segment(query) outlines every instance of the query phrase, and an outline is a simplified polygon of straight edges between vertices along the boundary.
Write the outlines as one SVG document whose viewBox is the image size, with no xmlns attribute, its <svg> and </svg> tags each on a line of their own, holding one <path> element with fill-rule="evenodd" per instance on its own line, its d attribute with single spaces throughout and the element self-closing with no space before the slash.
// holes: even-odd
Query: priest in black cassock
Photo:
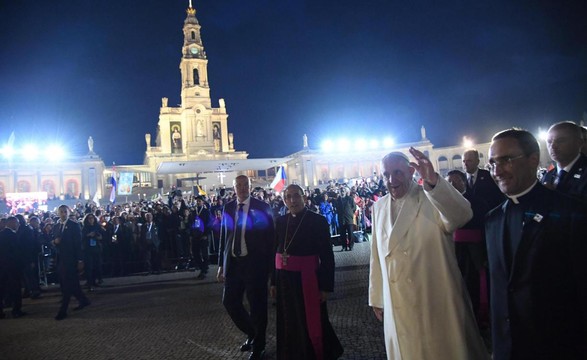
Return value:
<svg viewBox="0 0 587 360">
<path fill-rule="evenodd" d="M 285 202 L 289 210 L 288 214 L 277 219 L 276 230 L 277 237 L 275 263 L 276 270 L 271 283 L 271 295 L 277 299 L 277 323 L 276 327 L 277 337 L 277 359 L 293 359 L 308 360 L 337 359 L 343 354 L 343 348 L 330 323 L 328 317 L 326 302 L 328 295 L 334 288 L 334 271 L 335 267 L 328 223 L 324 217 L 308 210 L 304 206 L 306 199 L 302 188 L 297 185 L 289 185 L 284 192 Z"/>
</svg>

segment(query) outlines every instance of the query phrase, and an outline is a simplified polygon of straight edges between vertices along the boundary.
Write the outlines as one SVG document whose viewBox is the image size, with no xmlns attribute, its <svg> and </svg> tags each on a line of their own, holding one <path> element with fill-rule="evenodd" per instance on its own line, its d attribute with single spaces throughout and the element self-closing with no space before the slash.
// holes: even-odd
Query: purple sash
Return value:
<svg viewBox="0 0 587 360">
<path fill-rule="evenodd" d="M 320 312 L 320 294 L 316 272 L 318 268 L 318 256 L 294 256 L 288 255 L 286 265 L 283 264 L 282 253 L 276 253 L 275 262 L 276 269 L 288 271 L 301 272 L 302 285 L 306 317 L 306 321 L 308 329 L 308 334 L 312 343 L 317 360 L 323 359 L 322 326 Z"/>
</svg>

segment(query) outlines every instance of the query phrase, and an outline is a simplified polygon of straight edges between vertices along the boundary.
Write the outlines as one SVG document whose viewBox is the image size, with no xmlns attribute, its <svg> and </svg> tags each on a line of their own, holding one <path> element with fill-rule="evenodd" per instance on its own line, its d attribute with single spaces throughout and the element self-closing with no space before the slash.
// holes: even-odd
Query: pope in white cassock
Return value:
<svg viewBox="0 0 587 360">
<path fill-rule="evenodd" d="M 421 151 L 409 148 L 417 162 L 411 164 L 405 154 L 393 151 L 382 159 L 383 175 L 390 193 L 375 203 L 373 211 L 373 227 L 369 285 L 369 303 L 378 319 L 384 322 L 385 345 L 388 359 L 419 360 L 466 360 L 489 359 L 474 318 L 474 314 L 456 261 L 452 236 L 453 231 L 466 223 L 472 216 L 472 210 L 467 200 L 445 180 L 436 173 L 431 163 Z M 421 187 L 412 180 L 416 169 L 424 182 Z"/>
</svg>

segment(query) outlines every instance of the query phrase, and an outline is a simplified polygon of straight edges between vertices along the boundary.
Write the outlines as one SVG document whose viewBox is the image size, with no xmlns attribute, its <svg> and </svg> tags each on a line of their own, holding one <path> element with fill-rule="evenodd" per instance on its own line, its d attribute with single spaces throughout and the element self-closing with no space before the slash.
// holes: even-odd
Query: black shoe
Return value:
<svg viewBox="0 0 587 360">
<path fill-rule="evenodd" d="M 28 314 L 27 313 L 22 311 L 13 311 L 12 313 L 12 317 L 15 318 L 19 318 L 24 316 Z"/>
<path fill-rule="evenodd" d="M 76 311 L 81 310 L 86 307 L 90 305 L 92 303 L 88 300 L 82 302 L 76 307 L 72 310 Z"/>
<path fill-rule="evenodd" d="M 67 313 L 65 313 L 59 312 L 55 318 L 55 320 L 59 321 L 65 319 L 67 317 Z"/>
<path fill-rule="evenodd" d="M 252 344 L 253 340 L 252 339 L 248 339 L 241 345 L 240 350 L 242 352 L 251 351 L 252 349 Z"/>
<path fill-rule="evenodd" d="M 206 278 L 206 273 L 202 272 L 195 278 L 198 280 L 202 280 Z"/>
<path fill-rule="evenodd" d="M 253 350 L 249 357 L 249 360 L 260 360 L 264 358 L 265 350 L 266 349 L 262 349 L 258 350 Z"/>
</svg>

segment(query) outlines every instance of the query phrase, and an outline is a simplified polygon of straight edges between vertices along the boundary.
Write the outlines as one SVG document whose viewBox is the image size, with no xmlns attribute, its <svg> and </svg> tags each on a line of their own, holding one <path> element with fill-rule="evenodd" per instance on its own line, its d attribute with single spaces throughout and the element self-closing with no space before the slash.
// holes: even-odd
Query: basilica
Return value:
<svg viewBox="0 0 587 360">
<path fill-rule="evenodd" d="M 390 151 L 401 151 L 407 153 L 411 146 L 427 154 L 442 175 L 452 169 L 462 169 L 461 155 L 465 149 L 463 144 L 435 149 L 423 126 L 413 142 L 398 144 L 388 147 L 361 150 L 351 147 L 330 152 L 310 145 L 311 141 L 303 134 L 298 134 L 300 141 L 300 150 L 292 154 L 286 154 L 281 158 L 249 159 L 247 151 L 234 149 L 234 135 L 230 130 L 226 100 L 221 98 L 216 103 L 212 101 L 207 69 L 208 60 L 201 34 L 201 27 L 196 17 L 196 9 L 191 6 L 187 9 L 183 29 L 182 55 L 179 66 L 181 79 L 181 103 L 178 107 L 169 106 L 166 96 L 161 101 L 156 134 L 145 134 L 144 164 L 118 166 L 114 169 L 105 165 L 98 154 L 94 153 L 92 139 L 88 139 L 88 151 L 86 155 L 57 163 L 42 161 L 24 163 L 4 158 L 0 159 L 0 199 L 6 199 L 10 194 L 45 193 L 48 199 L 97 200 L 108 203 L 114 176 L 118 186 L 117 196 L 126 196 L 128 200 L 157 193 L 166 193 L 172 188 L 209 190 L 232 186 L 232 181 L 238 174 L 247 174 L 253 181 L 255 186 L 268 187 L 279 167 L 283 166 L 288 183 L 296 183 L 306 187 L 315 187 L 332 179 L 343 181 L 360 177 L 369 178 L 379 174 L 381 158 Z M 489 143 L 475 145 L 481 155 L 481 167 L 485 164 Z"/>
</svg>

